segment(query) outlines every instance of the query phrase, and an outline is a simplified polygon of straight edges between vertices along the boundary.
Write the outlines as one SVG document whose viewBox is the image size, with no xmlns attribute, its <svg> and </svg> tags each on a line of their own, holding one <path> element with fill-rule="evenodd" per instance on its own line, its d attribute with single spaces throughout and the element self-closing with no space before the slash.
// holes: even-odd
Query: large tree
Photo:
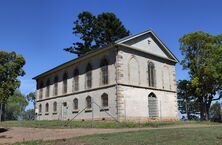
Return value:
<svg viewBox="0 0 222 145">
<path fill-rule="evenodd" d="M 74 22 L 73 33 L 74 35 L 79 36 L 80 39 L 81 40 L 72 44 L 74 45 L 68 48 L 64 48 L 64 50 L 78 55 L 79 56 L 84 54 L 87 52 L 96 48 L 100 48 L 105 46 L 110 45 L 119 39 L 129 35 L 130 33 L 124 26 L 121 21 L 117 18 L 115 14 L 107 12 L 95 16 L 89 12 L 85 11 L 86 12 L 83 12 L 78 15 L 78 19 Z"/>
<path fill-rule="evenodd" d="M 26 106 L 28 105 L 28 101 L 27 101 L 25 96 L 18 90 L 16 90 L 14 94 L 11 96 L 9 98 L 6 104 L 6 109 L 5 107 L 6 115 L 6 120 L 19 120 L 17 119 L 22 118 L 23 114 L 25 111 Z"/>
<path fill-rule="evenodd" d="M 187 80 L 179 80 L 178 84 L 177 85 L 178 102 L 178 108 L 181 114 L 185 114 L 187 115 L 187 119 L 190 120 L 192 119 L 192 116 L 194 116 L 198 114 L 199 112 L 198 103 L 196 98 L 193 93 L 194 89 L 191 85 L 191 82 Z"/>
<path fill-rule="evenodd" d="M 185 35 L 179 40 L 181 44 L 180 49 L 184 57 L 181 63 L 184 69 L 188 70 L 190 77 L 191 86 L 195 89 L 192 91 L 192 95 L 195 96 L 197 101 L 198 101 L 200 114 L 201 119 L 208 120 L 209 118 L 209 109 L 211 105 L 212 101 L 220 99 L 222 95 L 222 39 L 222 35 L 218 35 L 214 36 L 207 33 L 201 32 L 188 33 L 190 34 Z"/>
<path fill-rule="evenodd" d="M 222 120 L 222 110 L 221 105 L 217 100 L 217 102 L 213 104 L 210 108 L 210 118 L 212 121 L 221 122 Z"/>
<path fill-rule="evenodd" d="M 9 52 L 0 51 L 0 122 L 1 120 L 3 107 L 4 105 L 7 101 L 9 97 L 13 95 L 15 90 L 20 86 L 20 82 L 17 78 L 20 76 L 23 76 L 25 73 L 23 69 L 21 68 L 24 66 L 25 62 L 24 58 L 20 55 L 18 55 L 14 52 Z"/>
</svg>

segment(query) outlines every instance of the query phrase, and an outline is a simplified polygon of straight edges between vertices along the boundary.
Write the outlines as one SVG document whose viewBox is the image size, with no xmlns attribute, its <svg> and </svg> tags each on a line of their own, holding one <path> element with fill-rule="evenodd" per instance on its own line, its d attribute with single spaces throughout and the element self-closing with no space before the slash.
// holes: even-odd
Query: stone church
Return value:
<svg viewBox="0 0 222 145">
<path fill-rule="evenodd" d="M 176 75 L 175 66 L 178 61 L 174 55 L 151 29 L 137 34 L 126 37 L 117 41 L 112 45 L 107 47 L 94 50 L 80 57 L 64 63 L 33 78 L 37 81 L 36 102 L 36 111 L 38 120 L 65 120 L 70 119 L 85 120 L 89 119 L 100 120 L 106 120 L 113 119 L 121 121 L 138 121 L 161 120 L 178 120 L 178 114 L 176 84 Z"/>
</svg>

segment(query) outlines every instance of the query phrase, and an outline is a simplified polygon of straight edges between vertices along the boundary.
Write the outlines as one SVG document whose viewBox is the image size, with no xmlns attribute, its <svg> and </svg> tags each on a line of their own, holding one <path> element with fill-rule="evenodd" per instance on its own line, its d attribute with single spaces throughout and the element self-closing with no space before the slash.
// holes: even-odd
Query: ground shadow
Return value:
<svg viewBox="0 0 222 145">
<path fill-rule="evenodd" d="M 2 133 L 8 131 L 8 129 L 4 128 L 0 128 L 0 133 Z"/>
</svg>

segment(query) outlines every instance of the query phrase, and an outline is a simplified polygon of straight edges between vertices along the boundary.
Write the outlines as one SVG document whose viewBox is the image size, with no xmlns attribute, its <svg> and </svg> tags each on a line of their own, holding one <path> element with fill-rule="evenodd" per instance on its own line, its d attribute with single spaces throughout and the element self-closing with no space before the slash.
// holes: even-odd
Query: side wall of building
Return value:
<svg viewBox="0 0 222 145">
<path fill-rule="evenodd" d="M 142 53 L 138 51 L 123 48 L 119 48 L 118 56 L 119 60 L 116 61 L 120 64 L 118 70 L 119 68 L 118 82 L 119 84 L 117 90 L 118 94 L 120 94 L 121 98 L 119 105 L 121 109 L 121 115 L 123 120 L 127 119 L 149 119 L 148 95 L 153 92 L 156 96 L 158 105 L 158 119 L 178 119 L 177 99 L 176 90 L 176 82 L 175 67 L 175 63 L 147 54 Z M 149 61 L 153 63 L 155 67 L 155 87 L 149 86 L 148 73 L 148 65 Z"/>
<path fill-rule="evenodd" d="M 115 116 L 116 116 L 116 86 L 115 88 L 116 81 L 115 77 L 116 77 L 115 67 L 116 55 L 115 49 L 110 49 L 105 52 L 95 55 L 89 58 L 83 60 L 65 68 L 57 71 L 58 72 L 53 73 L 38 79 L 38 87 L 41 80 L 44 84 L 43 88 L 43 98 L 39 98 L 40 94 L 40 89 L 39 86 L 36 92 L 37 96 L 37 102 L 36 107 L 39 112 L 39 105 L 42 104 L 42 111 L 38 115 L 37 119 L 41 120 L 46 119 L 69 119 L 78 113 L 73 113 L 73 99 L 76 98 L 78 99 L 79 112 L 86 107 L 86 97 L 91 96 L 94 101 L 100 105 L 101 105 L 101 95 L 105 92 L 108 96 L 108 100 L 109 108 L 108 112 Z M 100 66 L 101 62 L 104 58 L 108 61 L 109 65 L 108 66 L 108 84 L 105 85 L 101 83 L 101 68 Z M 89 63 L 92 65 L 92 88 L 86 88 L 86 68 Z M 79 89 L 76 91 L 73 90 L 73 71 L 77 68 L 79 71 Z M 95 107 L 94 118 L 100 118 L 107 117 L 107 114 L 102 111 L 100 111 L 98 107 Z M 63 94 L 63 75 L 66 71 L 68 75 L 67 84 L 67 93 Z M 58 94 L 54 96 L 54 80 L 55 76 L 58 76 Z M 76 119 L 91 118 L 91 112 L 84 112 Z M 50 80 L 49 92 L 49 97 L 46 96 L 46 88 L 47 88 L 46 84 L 48 79 Z M 57 102 L 57 112 L 53 112 L 53 102 Z M 65 113 L 64 110 L 63 103 L 67 101 L 67 108 L 69 108 Z M 45 111 L 46 103 L 50 104 L 49 105 L 49 111 L 46 113 Z M 64 117 L 64 113 L 69 114 Z"/>
<path fill-rule="evenodd" d="M 36 102 L 38 107 L 41 103 L 42 105 L 42 111 L 41 115 L 38 115 L 37 119 L 40 120 L 64 120 L 71 119 L 74 117 L 81 111 L 86 107 L 86 97 L 88 96 L 92 97 L 92 101 L 96 103 L 95 105 L 93 102 L 92 105 L 92 109 L 90 110 L 85 110 L 74 119 L 80 120 L 81 119 L 86 119 L 91 120 L 92 118 L 101 120 L 102 119 L 112 119 L 112 117 L 99 107 L 102 106 L 101 97 L 105 92 L 108 96 L 108 102 L 109 104 L 106 110 L 108 112 L 114 117 L 116 118 L 116 106 L 115 89 L 116 91 L 115 85 L 111 87 L 85 92 L 78 94 L 74 94 L 63 97 L 55 98 L 46 101 Z M 76 111 L 73 107 L 73 101 L 76 97 L 77 98 L 79 103 L 79 109 L 77 110 Z M 56 102 L 57 104 L 57 111 L 53 111 L 53 103 Z M 45 106 L 47 102 L 49 105 L 49 112 L 45 112 Z M 67 106 L 62 105 L 67 102 Z M 98 104 L 99 105 L 98 107 L 96 104 Z"/>
</svg>

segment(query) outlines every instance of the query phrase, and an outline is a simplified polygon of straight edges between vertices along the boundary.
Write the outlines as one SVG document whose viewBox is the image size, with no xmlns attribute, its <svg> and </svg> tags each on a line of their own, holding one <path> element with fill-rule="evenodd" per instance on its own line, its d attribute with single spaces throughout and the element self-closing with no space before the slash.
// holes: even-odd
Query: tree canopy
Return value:
<svg viewBox="0 0 222 145">
<path fill-rule="evenodd" d="M 192 96 L 195 96 L 199 104 L 199 108 L 201 119 L 209 119 L 209 109 L 212 101 L 220 99 L 222 95 L 222 35 L 218 35 L 214 36 L 204 32 L 193 32 L 185 35 L 179 40 L 181 44 L 180 49 L 184 57 L 181 63 L 184 69 L 188 70 L 190 77 L 190 88 L 192 88 Z M 215 97 L 217 93 L 218 98 Z"/>
<path fill-rule="evenodd" d="M 2 51 L 0 51 L 0 103 L 5 103 L 9 97 L 13 95 L 15 90 L 20 86 L 20 82 L 17 78 L 20 76 L 23 76 L 25 73 L 23 69 L 21 68 L 23 67 L 25 63 L 25 59 L 20 55 L 18 55 L 14 52 L 10 52 L 10 53 Z"/>
<path fill-rule="evenodd" d="M 16 90 L 14 94 L 11 96 L 9 98 L 6 104 L 6 110 L 5 108 L 6 114 L 6 120 L 15 120 L 19 119 L 20 116 L 22 119 L 23 114 L 25 111 L 25 109 L 28 104 L 28 102 L 23 94 L 18 90 Z"/>
<path fill-rule="evenodd" d="M 191 82 L 187 80 L 179 80 L 177 87 L 178 99 L 178 108 L 180 112 L 180 113 L 185 114 L 187 115 L 187 119 L 189 120 L 193 118 L 191 117 L 197 115 L 199 111 L 198 106 L 198 101 L 197 103 L 196 98 L 197 97 L 193 96 L 193 91 L 194 91 L 191 85 Z"/>
<path fill-rule="evenodd" d="M 0 51 L 0 122 L 2 119 L 2 113 L 4 109 L 4 105 L 7 101 L 9 97 L 13 95 L 15 90 L 20 86 L 20 82 L 17 78 L 20 76 L 23 76 L 25 73 L 23 69 L 22 68 L 25 64 L 25 59 L 20 55 L 18 55 L 14 52 L 10 52 Z"/>
<path fill-rule="evenodd" d="M 210 108 L 210 119 L 213 121 L 217 122 L 221 122 L 222 120 L 222 110 L 221 105 L 217 100 L 217 102 L 213 104 Z"/>
<path fill-rule="evenodd" d="M 113 44 L 115 41 L 119 39 L 129 35 L 130 34 L 129 30 L 127 30 L 120 20 L 117 18 L 115 14 L 107 12 L 106 13 L 102 13 L 96 16 L 95 16 L 91 13 L 87 11 L 84 11 L 78 15 L 78 20 L 74 21 L 73 34 L 77 36 L 79 36 L 80 40 L 79 42 L 74 42 L 72 46 L 68 48 L 64 48 L 64 50 L 78 55 L 78 56 L 82 55 L 91 50 Z"/>
</svg>

